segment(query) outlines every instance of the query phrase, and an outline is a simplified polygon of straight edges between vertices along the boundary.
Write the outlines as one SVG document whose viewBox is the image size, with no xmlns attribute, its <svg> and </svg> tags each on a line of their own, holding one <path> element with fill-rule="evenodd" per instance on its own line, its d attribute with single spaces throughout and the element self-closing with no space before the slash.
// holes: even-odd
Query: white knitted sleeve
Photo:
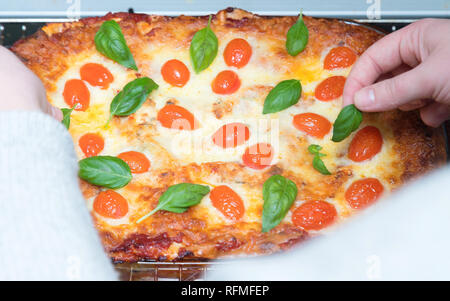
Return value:
<svg viewBox="0 0 450 301">
<path fill-rule="evenodd" d="M 71 137 L 63 125 L 46 115 L 36 112 L 0 112 L 0 280 L 116 280 L 117 278 L 111 263 L 105 254 L 79 188 L 77 173 L 78 167 Z"/>
</svg>

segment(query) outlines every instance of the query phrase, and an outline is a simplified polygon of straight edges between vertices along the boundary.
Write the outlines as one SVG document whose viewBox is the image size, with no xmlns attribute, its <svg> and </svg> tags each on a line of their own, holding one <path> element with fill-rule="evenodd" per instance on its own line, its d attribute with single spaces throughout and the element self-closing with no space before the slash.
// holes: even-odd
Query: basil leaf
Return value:
<svg viewBox="0 0 450 301">
<path fill-rule="evenodd" d="M 105 126 L 106 128 L 113 116 L 127 116 L 136 112 L 142 105 L 146 100 L 150 92 L 158 88 L 158 85 L 151 79 L 147 77 L 141 77 L 143 78 L 138 78 L 128 83 L 123 89 L 123 90 L 116 95 L 111 103 L 110 108 L 110 116 Z"/>
<path fill-rule="evenodd" d="M 320 145 L 315 144 L 311 144 L 310 146 L 309 144 L 308 150 L 310 153 L 314 155 L 313 161 L 312 163 L 314 168 L 322 174 L 327 175 L 331 175 L 331 173 L 329 172 L 321 158 L 322 157 L 327 156 L 319 151 L 323 149 Z"/>
<path fill-rule="evenodd" d="M 288 30 L 286 40 L 286 47 L 287 51 L 291 56 L 295 56 L 304 50 L 308 42 L 309 37 L 309 33 L 308 29 L 305 24 L 302 17 L 302 12 L 300 15 L 296 23 Z"/>
<path fill-rule="evenodd" d="M 214 60 L 217 55 L 218 51 L 218 40 L 214 32 L 210 28 L 211 17 L 210 15 L 207 27 L 204 28 L 195 33 L 191 41 L 190 48 L 190 55 L 193 66 L 196 73 L 198 73 L 207 68 Z"/>
<path fill-rule="evenodd" d="M 94 39 L 95 44 L 97 50 L 105 56 L 122 65 L 127 68 L 129 68 L 137 71 L 138 69 L 135 62 L 133 57 L 124 37 L 120 27 L 116 21 L 112 20 L 108 20 L 103 23 L 100 28 L 97 32 Z"/>
<path fill-rule="evenodd" d="M 266 180 L 263 186 L 263 199 L 264 201 L 262 217 L 262 232 L 268 232 L 280 223 L 291 207 L 297 196 L 298 190 L 294 182 L 280 175 L 275 175 Z"/>
<path fill-rule="evenodd" d="M 61 110 L 63 115 L 62 124 L 68 129 L 69 129 L 70 123 L 70 118 L 71 114 L 75 107 L 75 104 L 73 107 L 69 109 L 67 108 L 62 108 Z"/>
<path fill-rule="evenodd" d="M 127 163 L 117 157 L 107 156 L 94 156 L 83 159 L 79 161 L 79 177 L 84 180 L 92 184 L 109 188 L 114 189 L 120 188 L 126 185 L 131 181 L 132 177 L 130 169 Z"/>
<path fill-rule="evenodd" d="M 322 148 L 320 145 L 312 144 L 308 147 L 308 150 L 311 154 L 315 155 L 320 153 L 318 152 L 323 149 Z"/>
<path fill-rule="evenodd" d="M 155 209 L 154 209 L 149 213 L 139 219 L 137 222 L 138 224 L 159 210 L 163 210 L 178 213 L 182 213 L 186 211 L 189 207 L 199 204 L 204 196 L 209 193 L 210 189 L 207 185 L 203 185 L 187 183 L 181 183 L 169 187 L 161 196 Z"/>
<path fill-rule="evenodd" d="M 314 156 L 313 163 L 313 167 L 322 174 L 325 175 L 331 175 L 321 158 L 322 156 L 326 156 L 323 154 L 318 154 Z"/>
<path fill-rule="evenodd" d="M 342 109 L 334 123 L 333 128 L 333 132 L 332 141 L 339 142 L 343 140 L 347 137 L 354 131 L 358 128 L 363 118 L 361 111 L 358 110 L 354 104 L 346 106 Z"/>
<path fill-rule="evenodd" d="M 301 95 L 302 87 L 300 81 L 295 79 L 280 81 L 268 94 L 265 100 L 263 110 L 263 114 L 273 113 L 281 111 L 297 103 Z"/>
</svg>

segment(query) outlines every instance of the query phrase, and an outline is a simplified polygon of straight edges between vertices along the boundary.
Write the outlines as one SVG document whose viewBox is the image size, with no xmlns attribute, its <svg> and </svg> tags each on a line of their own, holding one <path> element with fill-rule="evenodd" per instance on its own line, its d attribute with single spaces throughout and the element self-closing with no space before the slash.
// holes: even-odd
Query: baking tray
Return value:
<svg viewBox="0 0 450 301">
<path fill-rule="evenodd" d="M 197 260 L 186 260 L 174 262 L 150 261 L 131 263 L 115 263 L 114 266 L 119 275 L 120 280 L 129 281 L 181 281 L 208 280 L 209 271 L 220 269 L 222 265 L 226 264 L 231 260 L 216 260 L 212 261 L 199 259 Z M 12 19 L 7 22 L 0 23 L 0 44 L 9 47 L 16 41 L 32 34 L 47 23 L 38 21 L 28 20 L 24 23 L 20 20 Z M 398 20 L 389 20 L 389 22 L 383 22 L 379 20 L 342 20 L 343 22 L 357 26 L 362 26 L 383 34 L 392 32 L 401 28 L 410 23 L 400 19 Z M 442 129 L 446 140 L 447 160 L 449 159 L 449 147 L 450 141 L 447 132 L 450 131 L 450 122 L 446 122 Z M 132 13 L 133 9 L 128 11 Z"/>
</svg>

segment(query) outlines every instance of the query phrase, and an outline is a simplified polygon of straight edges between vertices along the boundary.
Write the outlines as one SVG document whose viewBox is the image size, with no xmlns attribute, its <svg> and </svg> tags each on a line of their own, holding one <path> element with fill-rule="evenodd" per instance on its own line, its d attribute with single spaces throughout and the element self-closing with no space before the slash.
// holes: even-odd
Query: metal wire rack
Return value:
<svg viewBox="0 0 450 301">
<path fill-rule="evenodd" d="M 115 264 L 115 269 L 119 274 L 120 280 L 127 281 L 203 281 L 208 280 L 209 272 L 219 269 L 222 265 L 227 264 L 228 260 L 202 261 L 196 261 L 169 262 L 149 262 L 127 263 L 123 263 Z"/>
</svg>

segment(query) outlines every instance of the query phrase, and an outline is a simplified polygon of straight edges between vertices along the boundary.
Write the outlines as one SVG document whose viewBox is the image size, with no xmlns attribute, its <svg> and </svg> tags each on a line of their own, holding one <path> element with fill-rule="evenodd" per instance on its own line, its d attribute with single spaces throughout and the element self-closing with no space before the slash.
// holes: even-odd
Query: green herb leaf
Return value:
<svg viewBox="0 0 450 301">
<path fill-rule="evenodd" d="M 147 77 L 143 77 L 134 80 L 128 83 L 119 94 L 116 95 L 111 103 L 110 108 L 110 117 L 108 121 L 105 126 L 106 128 L 113 116 L 127 116 L 136 112 L 142 105 L 146 100 L 150 92 L 158 88 L 158 85 L 151 79 Z"/>
<path fill-rule="evenodd" d="M 302 13 L 300 13 L 299 17 L 296 23 L 288 30 L 286 40 L 286 47 L 287 51 L 291 56 L 295 56 L 304 50 L 308 42 L 309 37 L 309 33 L 308 29 L 305 24 L 302 17 Z"/>
<path fill-rule="evenodd" d="M 333 132 L 332 141 L 339 142 L 343 140 L 347 137 L 354 131 L 358 128 L 362 121 L 363 117 L 361 111 L 358 110 L 355 105 L 351 104 L 346 106 L 342 109 L 334 123 L 333 128 Z"/>
<path fill-rule="evenodd" d="M 302 91 L 302 87 L 300 81 L 295 79 L 285 80 L 277 84 L 268 94 L 265 100 L 263 110 L 263 114 L 274 113 L 281 111 L 289 107 L 298 103 Z"/>
<path fill-rule="evenodd" d="M 109 188 L 114 189 L 120 188 L 126 185 L 131 181 L 132 177 L 130 169 L 127 163 L 117 157 L 107 156 L 94 156 L 83 159 L 79 161 L 79 177 L 84 180 L 92 184 Z"/>
<path fill-rule="evenodd" d="M 207 185 L 203 185 L 187 183 L 181 183 L 169 187 L 161 196 L 155 209 L 154 209 L 149 213 L 139 219 L 137 222 L 138 224 L 159 210 L 163 210 L 178 213 L 182 213 L 186 211 L 189 207 L 199 204 L 204 196 L 209 193 L 210 189 Z"/>
<path fill-rule="evenodd" d="M 297 196 L 298 190 L 294 182 L 280 175 L 275 175 L 266 180 L 263 186 L 263 199 L 264 201 L 262 217 L 262 232 L 268 232 L 279 224 L 284 218 L 291 207 Z"/>
<path fill-rule="evenodd" d="M 68 130 L 70 125 L 70 120 L 71 114 L 74 109 L 76 105 L 73 106 L 73 107 L 69 109 L 67 108 L 63 108 L 61 109 L 63 116 L 62 123 Z"/>
<path fill-rule="evenodd" d="M 218 51 L 218 40 L 214 32 L 210 28 L 211 17 L 210 15 L 207 27 L 204 28 L 195 33 L 191 41 L 190 48 L 190 55 L 193 66 L 196 73 L 198 73 L 207 68 L 214 60 L 217 55 Z"/>
<path fill-rule="evenodd" d="M 308 148 L 308 150 L 310 153 L 314 155 L 319 154 L 319 151 L 323 149 L 322 148 L 320 145 L 315 144 L 311 144 Z"/>
<path fill-rule="evenodd" d="M 130 50 L 127 45 L 126 41 L 119 25 L 116 21 L 112 20 L 108 20 L 103 23 L 100 28 L 96 34 L 94 39 L 97 50 L 105 56 L 122 65 L 127 68 L 129 68 L 137 71 L 138 69 L 135 62 Z"/>
<path fill-rule="evenodd" d="M 318 154 L 314 156 L 313 161 L 313 167 L 322 174 L 325 175 L 331 175 L 321 158 L 322 156 L 326 156 L 323 154 Z"/>
<path fill-rule="evenodd" d="M 315 144 L 311 144 L 308 148 L 309 152 L 314 155 L 313 162 L 313 167 L 322 174 L 327 175 L 331 175 L 331 173 L 329 172 L 321 158 L 322 157 L 327 156 L 319 151 L 323 149 L 320 145 Z"/>
</svg>

